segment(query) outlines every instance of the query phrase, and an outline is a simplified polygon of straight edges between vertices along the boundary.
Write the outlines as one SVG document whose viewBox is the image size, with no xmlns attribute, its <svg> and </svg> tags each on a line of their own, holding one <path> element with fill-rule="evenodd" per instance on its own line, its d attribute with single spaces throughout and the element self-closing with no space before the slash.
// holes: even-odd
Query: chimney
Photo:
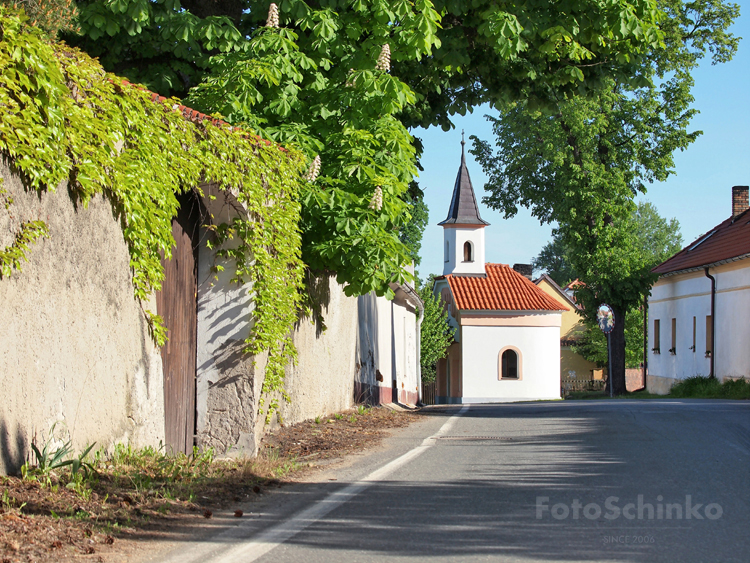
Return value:
<svg viewBox="0 0 750 563">
<path fill-rule="evenodd" d="M 532 280 L 533 268 L 531 264 L 514 264 L 512 269 L 525 277 L 530 280 Z M 747 198 L 747 192 L 746 194 L 746 200 Z"/>
<path fill-rule="evenodd" d="M 732 189 L 732 216 L 736 217 L 745 211 L 750 207 L 749 194 L 749 186 L 734 186 Z"/>
</svg>

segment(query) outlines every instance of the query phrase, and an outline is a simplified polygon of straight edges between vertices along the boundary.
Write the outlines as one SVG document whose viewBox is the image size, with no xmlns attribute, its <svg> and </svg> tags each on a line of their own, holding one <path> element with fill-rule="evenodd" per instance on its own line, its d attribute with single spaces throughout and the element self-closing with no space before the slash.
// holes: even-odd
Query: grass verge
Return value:
<svg viewBox="0 0 750 563">
<path fill-rule="evenodd" d="M 694 376 L 681 381 L 675 384 L 668 395 L 657 395 L 643 390 L 631 392 L 615 397 L 617 399 L 664 399 L 675 398 L 750 400 L 750 382 L 743 379 L 733 380 L 728 380 L 722 383 L 717 379 L 704 376 Z M 569 393 L 565 400 L 610 399 L 609 395 L 602 391 L 582 391 Z"/>
<path fill-rule="evenodd" d="M 214 510 L 229 509 L 238 517 L 244 516 L 239 506 L 253 501 L 269 489 L 278 487 L 316 465 L 322 459 L 362 450 L 379 442 L 389 428 L 405 426 L 417 418 L 413 414 L 394 412 L 388 408 L 362 408 L 280 428 L 265 437 L 256 458 L 216 459 L 211 450 L 167 456 L 162 449 L 148 447 L 139 449 L 119 444 L 109 456 L 103 451 L 72 456 L 69 445 L 51 441 L 36 450 L 37 464 L 24 466 L 21 477 L 0 477 L 0 563 L 23 561 L 54 562 L 71 560 L 104 561 L 108 554 L 116 554 L 120 538 L 134 538 L 184 522 L 212 518 Z"/>
<path fill-rule="evenodd" d="M 745 400 L 750 399 L 750 382 L 743 379 L 733 380 L 728 380 L 722 383 L 718 379 L 701 376 L 694 376 L 681 381 L 673 385 L 669 396 L 675 398 L 708 398 Z"/>
</svg>

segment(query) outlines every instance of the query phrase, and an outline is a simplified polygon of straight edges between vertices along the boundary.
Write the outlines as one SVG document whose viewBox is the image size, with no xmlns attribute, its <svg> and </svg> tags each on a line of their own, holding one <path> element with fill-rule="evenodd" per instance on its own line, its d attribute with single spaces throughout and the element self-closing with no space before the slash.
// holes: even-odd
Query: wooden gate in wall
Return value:
<svg viewBox="0 0 750 563">
<path fill-rule="evenodd" d="M 176 243 L 170 260 L 162 259 L 165 275 L 161 291 L 157 292 L 157 312 L 163 319 L 168 332 L 169 339 L 162 349 L 164 377 L 165 445 L 168 453 L 191 453 L 195 442 L 195 418 L 197 339 L 197 280 L 199 235 L 202 215 L 200 202 L 192 192 L 178 196 L 180 207 L 178 214 L 172 221 L 172 233 Z"/>
</svg>

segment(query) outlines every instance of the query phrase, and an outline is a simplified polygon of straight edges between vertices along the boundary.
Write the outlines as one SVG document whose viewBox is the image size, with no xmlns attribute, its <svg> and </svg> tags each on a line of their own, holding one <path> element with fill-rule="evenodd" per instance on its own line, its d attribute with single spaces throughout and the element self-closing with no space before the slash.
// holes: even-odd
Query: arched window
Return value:
<svg viewBox="0 0 750 563">
<path fill-rule="evenodd" d="M 501 379 L 519 379 L 519 358 L 517 352 L 511 349 L 506 349 L 501 356 Z"/>
<path fill-rule="evenodd" d="M 449 255 L 450 257 L 449 250 L 449 241 L 446 241 L 445 244 L 445 253 L 444 260 L 445 262 L 449 262 Z"/>
<path fill-rule="evenodd" d="M 467 241 L 464 244 L 463 250 L 464 258 L 464 262 L 473 262 L 473 248 L 471 242 Z"/>
</svg>

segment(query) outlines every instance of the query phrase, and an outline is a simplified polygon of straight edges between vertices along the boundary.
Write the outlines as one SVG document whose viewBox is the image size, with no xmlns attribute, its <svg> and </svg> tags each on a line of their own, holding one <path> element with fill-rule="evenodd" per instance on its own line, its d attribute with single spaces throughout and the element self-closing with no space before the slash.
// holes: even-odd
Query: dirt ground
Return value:
<svg viewBox="0 0 750 563">
<path fill-rule="evenodd" d="M 358 452 L 377 445 L 389 430 L 407 426 L 418 418 L 418 413 L 393 411 L 387 407 L 348 411 L 281 428 L 265 437 L 259 455 L 256 459 L 203 461 L 187 458 L 180 464 L 164 466 L 170 462 L 165 456 L 150 458 L 148 463 L 134 453 L 126 467 L 114 466 L 105 461 L 96 466 L 96 477 L 86 482 L 86 486 L 70 487 L 63 475 L 50 474 L 42 478 L 0 477 L 0 563 L 76 561 L 121 561 L 142 542 L 157 540 L 172 528 L 205 522 L 213 517 L 213 511 L 234 511 L 234 506 L 257 500 L 268 490 L 302 478 L 319 464 L 325 464 L 348 453 Z M 235 510 L 234 517 L 244 517 L 243 511 Z"/>
</svg>

